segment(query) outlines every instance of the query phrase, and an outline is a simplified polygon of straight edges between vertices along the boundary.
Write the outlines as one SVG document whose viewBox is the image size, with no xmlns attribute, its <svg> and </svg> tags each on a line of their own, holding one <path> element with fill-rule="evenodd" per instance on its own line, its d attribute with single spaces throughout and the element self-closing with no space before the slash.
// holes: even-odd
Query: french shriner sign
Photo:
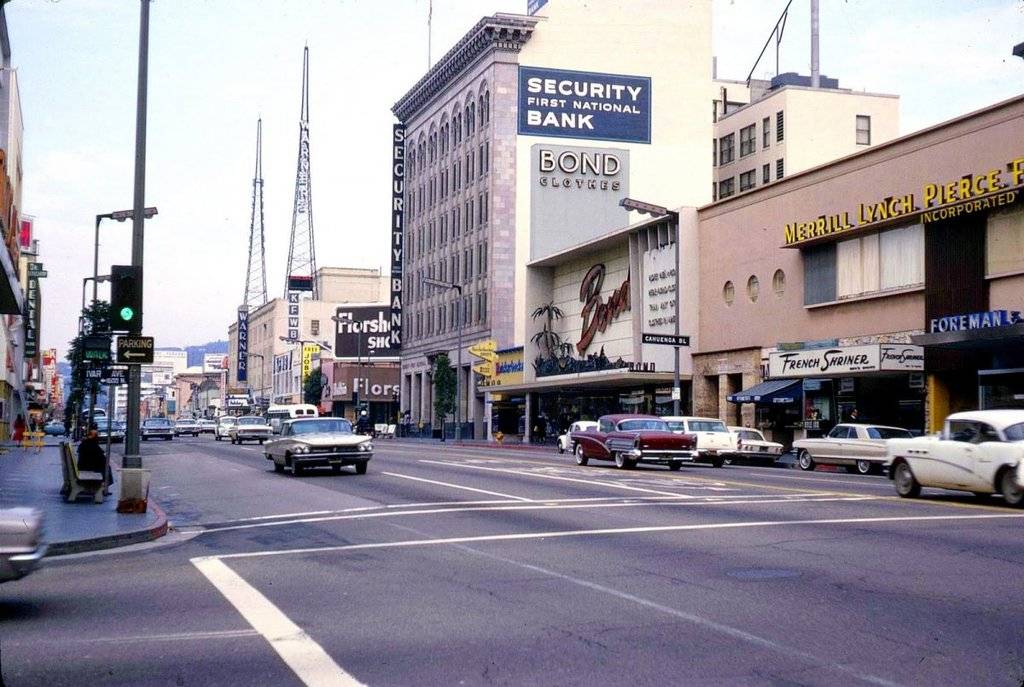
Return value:
<svg viewBox="0 0 1024 687">
<path fill-rule="evenodd" d="M 397 358 L 399 354 L 399 346 L 392 346 L 392 340 L 390 336 L 392 311 L 389 305 L 357 305 L 338 307 L 336 311 L 336 331 L 334 353 L 336 359 L 352 359 Z"/>
</svg>

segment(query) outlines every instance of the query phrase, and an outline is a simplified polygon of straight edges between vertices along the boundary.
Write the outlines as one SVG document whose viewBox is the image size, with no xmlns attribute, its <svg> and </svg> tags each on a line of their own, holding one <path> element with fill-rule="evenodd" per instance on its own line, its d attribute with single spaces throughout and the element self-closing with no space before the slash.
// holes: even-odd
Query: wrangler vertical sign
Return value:
<svg viewBox="0 0 1024 687">
<path fill-rule="evenodd" d="M 393 158 L 391 248 L 391 280 L 390 297 L 391 303 L 390 348 L 397 351 L 401 346 L 402 324 L 402 290 L 403 280 L 404 224 L 405 128 L 403 124 L 393 124 Z"/>
<path fill-rule="evenodd" d="M 237 344 L 236 348 L 237 358 L 237 373 L 236 378 L 238 382 L 247 382 L 248 352 L 248 308 L 244 306 L 238 309 L 237 314 Z"/>
</svg>

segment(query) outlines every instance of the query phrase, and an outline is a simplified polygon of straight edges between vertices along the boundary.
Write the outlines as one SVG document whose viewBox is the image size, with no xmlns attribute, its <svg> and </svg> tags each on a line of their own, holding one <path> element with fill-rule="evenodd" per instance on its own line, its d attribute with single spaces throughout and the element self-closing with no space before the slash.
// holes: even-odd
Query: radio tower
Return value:
<svg viewBox="0 0 1024 687">
<path fill-rule="evenodd" d="M 249 253 L 244 300 L 244 307 L 250 312 L 267 302 L 264 229 L 264 215 L 261 140 L 261 119 L 258 118 L 256 144 L 256 158 L 253 182 L 252 203 L 249 243 Z"/>
<path fill-rule="evenodd" d="M 291 292 L 310 291 L 314 300 L 319 299 L 315 281 L 316 265 L 311 189 L 309 132 L 308 67 L 308 47 L 304 48 L 301 110 L 299 127 L 299 145 L 294 202 L 285 290 L 285 298 Z"/>
</svg>

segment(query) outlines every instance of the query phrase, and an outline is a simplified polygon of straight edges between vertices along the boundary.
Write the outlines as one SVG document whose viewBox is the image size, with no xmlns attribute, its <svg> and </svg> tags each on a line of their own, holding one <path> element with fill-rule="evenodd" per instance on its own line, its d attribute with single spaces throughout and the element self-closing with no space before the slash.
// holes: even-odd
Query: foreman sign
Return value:
<svg viewBox="0 0 1024 687">
<path fill-rule="evenodd" d="M 651 79 L 646 77 L 519 66 L 518 134 L 642 143 L 651 143 Z"/>
<path fill-rule="evenodd" d="M 907 344 L 869 344 L 855 346 L 772 352 L 769 356 L 769 378 L 831 377 L 857 373 L 882 371 L 905 372 L 919 372 L 924 370 L 924 347 Z"/>
</svg>

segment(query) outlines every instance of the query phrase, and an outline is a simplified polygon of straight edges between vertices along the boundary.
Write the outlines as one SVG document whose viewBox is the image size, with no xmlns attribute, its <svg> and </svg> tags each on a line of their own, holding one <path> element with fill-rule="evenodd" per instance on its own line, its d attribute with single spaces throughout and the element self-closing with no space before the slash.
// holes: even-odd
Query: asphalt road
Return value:
<svg viewBox="0 0 1024 687">
<path fill-rule="evenodd" d="M 4 685 L 131 685 L 542 684 L 828 685 L 867 684 L 1020 686 L 1024 681 L 1024 603 L 1021 599 L 1024 513 L 992 501 L 928 491 L 920 501 L 899 500 L 884 477 L 748 467 L 617 470 L 609 466 L 576 467 L 570 456 L 380 441 L 368 475 L 329 473 L 298 478 L 273 473 L 259 446 L 238 447 L 206 437 L 143 445 L 145 464 L 153 470 L 152 496 L 165 508 L 176 531 L 158 542 L 120 551 L 56 559 L 28 578 L 0 587 L 0 671 Z"/>
</svg>

